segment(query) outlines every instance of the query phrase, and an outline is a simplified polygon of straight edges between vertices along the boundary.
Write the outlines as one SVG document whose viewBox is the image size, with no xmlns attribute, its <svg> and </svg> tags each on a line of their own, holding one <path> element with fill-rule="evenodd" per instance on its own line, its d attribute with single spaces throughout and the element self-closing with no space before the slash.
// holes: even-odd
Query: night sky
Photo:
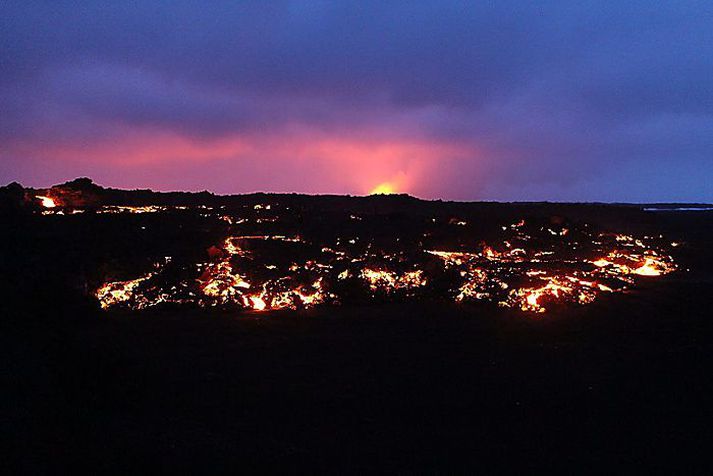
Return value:
<svg viewBox="0 0 713 476">
<path fill-rule="evenodd" d="M 410 193 L 419 197 L 467 200 L 648 201 L 713 201 L 713 1 L 662 1 L 458 2 L 434 1 L 198 1 L 76 2 L 3 1 L 0 18 L 0 184 L 17 181 L 29 186 L 44 186 L 87 175 L 104 186 L 166 190 L 210 190 L 221 194 L 260 191 L 367 194 L 375 189 Z"/>
</svg>

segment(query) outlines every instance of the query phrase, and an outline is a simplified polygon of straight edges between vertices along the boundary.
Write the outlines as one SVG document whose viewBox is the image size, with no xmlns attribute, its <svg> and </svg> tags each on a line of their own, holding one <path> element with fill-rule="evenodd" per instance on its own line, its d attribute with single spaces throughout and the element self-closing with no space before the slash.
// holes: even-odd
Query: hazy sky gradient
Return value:
<svg viewBox="0 0 713 476">
<path fill-rule="evenodd" d="M 0 22 L 0 182 L 42 186 L 86 175 L 105 185 L 240 193 L 259 190 L 364 194 L 385 181 L 401 191 L 428 198 L 479 200 L 713 201 L 713 1 L 541 2 L 355 1 L 70 2 L 4 1 Z"/>
</svg>

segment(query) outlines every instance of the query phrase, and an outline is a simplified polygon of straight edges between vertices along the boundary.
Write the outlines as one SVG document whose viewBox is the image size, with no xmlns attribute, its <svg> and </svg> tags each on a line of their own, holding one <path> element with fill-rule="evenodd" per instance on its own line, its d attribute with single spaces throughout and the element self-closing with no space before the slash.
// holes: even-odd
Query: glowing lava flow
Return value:
<svg viewBox="0 0 713 476">
<path fill-rule="evenodd" d="M 546 309 L 542 302 L 543 298 L 548 298 L 556 300 L 567 300 L 584 304 L 591 302 L 595 299 L 595 291 L 591 283 L 579 281 L 575 278 L 571 278 L 566 281 L 556 277 L 543 278 L 548 282 L 544 286 L 533 288 L 524 288 L 516 289 L 510 292 L 508 299 L 499 303 L 503 307 L 518 307 L 523 311 L 528 311 L 542 313 L 546 311 Z M 584 286 L 577 287 L 576 284 L 584 284 Z"/>
<path fill-rule="evenodd" d="M 595 266 L 601 269 L 603 273 L 616 274 L 624 276 L 631 274 L 654 277 L 667 274 L 674 270 L 675 266 L 671 260 L 657 255 L 650 250 L 648 253 L 641 254 L 637 253 L 630 253 L 612 252 L 605 258 L 601 258 L 591 262 Z"/>
<path fill-rule="evenodd" d="M 299 238 L 292 238 L 279 235 L 273 236 L 244 236 L 230 237 L 225 240 L 222 247 L 223 258 L 219 262 L 208 264 L 200 279 L 203 295 L 208 299 L 201 302 L 206 306 L 227 305 L 237 306 L 257 311 L 287 309 L 307 308 L 323 303 L 329 297 L 335 297 L 324 290 L 322 277 L 318 279 L 308 286 L 299 284 L 295 285 L 291 276 L 284 276 L 279 278 L 263 280 L 260 293 L 249 292 L 253 287 L 242 275 L 235 272 L 232 261 L 236 257 L 252 260 L 251 253 L 243 249 L 237 243 L 241 240 L 275 240 L 287 242 L 300 242 Z M 302 266 L 292 265 L 291 270 L 296 271 L 303 269 L 312 269 L 310 262 Z M 267 270 L 277 270 L 275 265 L 264 265 Z"/>
<path fill-rule="evenodd" d="M 634 273 L 643 276 L 660 276 L 665 270 L 665 266 L 662 262 L 651 257 L 646 257 L 644 263 L 640 266 L 633 270 Z"/>
<path fill-rule="evenodd" d="M 258 311 L 262 311 L 266 309 L 267 305 L 261 296 L 249 296 L 249 301 L 253 309 Z"/>
<path fill-rule="evenodd" d="M 381 289 L 387 293 L 394 291 L 413 289 L 427 285 L 427 281 L 424 277 L 424 274 L 422 270 L 411 271 L 399 274 L 389 271 L 366 268 L 361 271 L 361 277 L 368 283 L 372 292 L 376 292 Z"/>
<path fill-rule="evenodd" d="M 113 306 L 124 303 L 128 303 L 135 299 L 135 301 L 131 307 L 135 309 L 143 309 L 151 304 L 135 292 L 138 286 L 147 281 L 155 274 L 150 272 L 147 275 L 133 280 L 110 282 L 105 284 L 96 291 L 96 296 L 102 308 L 107 309 Z"/>
<path fill-rule="evenodd" d="M 207 297 L 212 299 L 212 305 L 225 304 L 239 300 L 244 301 L 243 297 L 246 290 L 251 287 L 250 283 L 245 280 L 242 276 L 234 272 L 231 260 L 233 256 L 239 256 L 243 254 L 242 250 L 234 244 L 233 238 L 227 238 L 223 245 L 223 250 L 224 256 L 222 260 L 216 263 L 209 264 L 199 280 L 202 284 L 201 286 L 203 294 Z M 255 300 L 250 300 L 254 303 L 254 307 L 260 307 L 259 302 Z"/>
<path fill-rule="evenodd" d="M 537 315 L 557 306 L 589 304 L 605 293 L 615 293 L 634 287 L 639 280 L 659 277 L 677 270 L 675 262 L 666 252 L 663 239 L 608 233 L 594 233 L 586 226 L 556 226 L 549 222 L 539 224 L 522 221 L 500 227 L 500 238 L 487 244 L 466 238 L 456 251 L 431 247 L 415 240 L 406 243 L 396 236 L 391 247 L 383 248 L 369 235 L 344 234 L 338 229 L 331 239 L 321 235 L 312 242 L 304 237 L 302 228 L 274 228 L 280 233 L 267 233 L 264 226 L 275 227 L 282 222 L 276 205 L 250 205 L 249 216 L 230 215 L 226 210 L 216 210 L 213 217 L 221 223 L 227 223 L 233 234 L 208 250 L 210 260 L 205 263 L 182 263 L 181 281 L 177 281 L 161 267 L 133 280 L 107 282 L 95 292 L 102 309 L 118 308 L 141 309 L 167 303 L 259 311 L 294 310 L 358 299 L 447 298 L 459 303 L 484 302 Z M 467 236 L 470 221 L 451 216 L 440 222 L 430 218 L 424 220 L 428 227 L 421 237 L 425 240 L 440 226 L 450 226 Z M 137 207 L 129 210 L 117 208 L 120 213 L 141 213 L 164 211 Z M 347 215 L 349 223 L 360 225 L 368 221 L 367 217 Z"/>
</svg>

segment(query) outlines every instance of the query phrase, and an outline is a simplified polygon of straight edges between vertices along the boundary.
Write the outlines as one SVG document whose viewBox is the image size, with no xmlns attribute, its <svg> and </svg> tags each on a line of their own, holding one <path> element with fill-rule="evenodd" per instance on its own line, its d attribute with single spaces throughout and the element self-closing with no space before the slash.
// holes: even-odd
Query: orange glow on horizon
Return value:
<svg viewBox="0 0 713 476">
<path fill-rule="evenodd" d="M 396 189 L 391 183 L 385 182 L 378 185 L 370 191 L 370 195 L 374 195 L 383 194 L 385 195 L 397 193 Z"/>
</svg>

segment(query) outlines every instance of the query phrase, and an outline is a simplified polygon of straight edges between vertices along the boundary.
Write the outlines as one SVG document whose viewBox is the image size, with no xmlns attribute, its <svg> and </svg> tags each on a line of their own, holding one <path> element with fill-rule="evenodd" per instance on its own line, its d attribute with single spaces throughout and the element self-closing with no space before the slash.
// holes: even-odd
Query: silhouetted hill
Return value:
<svg viewBox="0 0 713 476">
<path fill-rule="evenodd" d="M 670 209 L 679 207 L 702 208 L 713 206 L 705 203 L 686 204 L 672 203 L 638 204 L 617 203 L 613 204 L 595 203 L 521 202 L 454 202 L 439 200 L 424 200 L 405 194 L 357 196 L 328 194 L 324 195 L 313 195 L 294 193 L 271 193 L 261 192 L 233 195 L 217 195 L 209 191 L 193 192 L 178 191 L 166 192 L 159 192 L 148 189 L 136 189 L 130 190 L 104 187 L 95 183 L 91 178 L 83 177 L 46 188 L 24 187 L 16 181 L 0 189 L 0 208 L 5 209 L 20 209 L 29 205 L 21 202 L 37 202 L 36 196 L 47 196 L 55 200 L 58 206 L 77 208 L 89 208 L 108 205 L 141 206 L 157 205 L 162 206 L 226 206 L 265 202 L 271 200 L 298 205 L 313 206 L 317 204 L 324 210 L 337 210 L 352 209 L 359 211 L 375 212 L 412 211 L 426 207 L 432 210 L 436 210 L 446 204 L 450 207 L 479 207 L 489 209 L 499 209 L 504 205 L 535 209 L 567 209 L 572 207 L 596 209 L 602 206 L 633 207 L 640 208 L 644 206 L 657 208 Z"/>
</svg>

